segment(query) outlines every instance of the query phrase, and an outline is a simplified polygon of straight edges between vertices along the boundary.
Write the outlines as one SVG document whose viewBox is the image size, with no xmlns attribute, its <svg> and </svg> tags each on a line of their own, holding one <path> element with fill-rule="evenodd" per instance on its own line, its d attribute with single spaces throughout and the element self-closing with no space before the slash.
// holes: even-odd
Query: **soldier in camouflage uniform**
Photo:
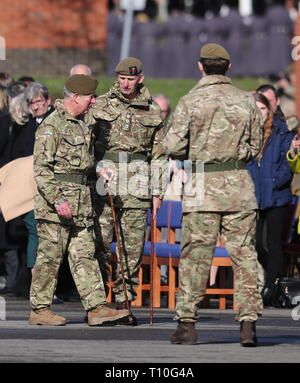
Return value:
<svg viewBox="0 0 300 383">
<path fill-rule="evenodd" d="M 168 131 L 162 143 L 171 159 L 183 158 L 193 161 L 192 172 L 193 181 L 202 175 L 194 164 L 197 160 L 204 163 L 204 199 L 196 193 L 183 194 L 183 233 L 179 271 L 180 278 L 175 317 L 179 322 L 177 330 L 171 337 L 171 343 L 186 344 L 195 344 L 197 339 L 195 324 L 197 320 L 199 304 L 204 296 L 218 233 L 219 231 L 232 258 L 236 284 L 236 303 L 238 307 L 237 320 L 240 321 L 241 341 L 242 346 L 256 346 L 255 323 L 262 310 L 262 304 L 257 285 L 257 256 L 253 242 L 257 207 L 252 180 L 245 167 L 246 162 L 257 155 L 260 149 L 262 120 L 252 95 L 234 87 L 225 75 L 230 65 L 229 53 L 222 47 L 216 44 L 207 44 L 201 49 L 199 67 L 203 76 L 199 83 L 185 96 L 179 102 L 168 126 Z"/>
<path fill-rule="evenodd" d="M 159 192 L 150 191 L 148 154 L 152 155 L 152 160 L 156 160 L 162 157 L 162 147 L 158 145 L 161 140 L 159 136 L 162 125 L 162 119 L 159 106 L 153 101 L 147 88 L 143 85 L 142 62 L 135 58 L 125 58 L 116 67 L 117 81 L 107 94 L 98 97 L 90 113 L 96 121 L 95 130 L 95 155 L 98 162 L 98 173 L 102 176 L 99 180 L 97 190 L 100 195 L 95 204 L 99 218 L 101 245 L 101 270 L 105 280 L 108 280 L 109 268 L 111 261 L 110 245 L 113 239 L 114 232 L 112 211 L 106 191 L 102 192 L 100 187 L 104 177 L 110 177 L 109 183 L 116 211 L 117 218 L 120 225 L 124 260 L 126 287 L 129 304 L 135 299 L 136 295 L 134 288 L 138 283 L 138 273 L 144 246 L 147 210 L 151 205 L 151 195 L 154 215 L 162 202 Z M 118 307 L 124 308 L 126 300 L 122 282 L 122 276 L 118 265 L 115 283 L 113 289 Z M 131 320 L 123 319 L 117 322 L 121 324 L 137 325 L 136 317 L 131 317 Z M 138 178 L 134 178 L 139 170 Z"/>
<path fill-rule="evenodd" d="M 93 163 L 90 151 L 90 141 L 91 131 L 77 117 L 86 111 L 95 101 L 94 95 L 98 82 L 89 76 L 75 75 L 69 78 L 65 85 L 65 100 L 56 100 L 55 111 L 38 127 L 34 151 L 34 174 L 38 189 L 35 204 L 35 216 L 37 220 L 39 243 L 36 265 L 31 287 L 30 296 L 32 310 L 28 322 L 33 325 L 65 325 L 66 319 L 52 312 L 50 308 L 57 281 L 58 270 L 64 255 L 68 251 L 70 268 L 84 307 L 88 314 L 88 324 L 92 326 L 110 322 L 128 315 L 128 310 L 114 310 L 107 307 L 103 282 L 98 263 L 95 257 L 95 249 L 93 229 L 93 218 L 90 191 L 87 174 Z"/>
</svg>

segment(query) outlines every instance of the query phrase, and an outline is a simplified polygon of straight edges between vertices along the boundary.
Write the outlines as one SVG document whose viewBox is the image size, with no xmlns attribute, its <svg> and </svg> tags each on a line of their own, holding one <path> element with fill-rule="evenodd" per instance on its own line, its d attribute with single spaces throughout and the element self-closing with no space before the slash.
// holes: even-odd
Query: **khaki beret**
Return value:
<svg viewBox="0 0 300 383">
<path fill-rule="evenodd" d="M 69 77 L 65 84 L 65 87 L 70 91 L 74 93 L 77 93 L 81 95 L 89 95 L 94 94 L 98 85 L 98 81 L 94 78 L 86 75 L 80 74 L 79 74 Z"/>
<path fill-rule="evenodd" d="M 134 76 L 139 75 L 142 71 L 143 65 L 142 61 L 136 58 L 132 57 L 129 57 L 124 59 L 119 62 L 114 71 L 118 74 L 129 76 Z"/>
<path fill-rule="evenodd" d="M 230 61 L 230 56 L 227 50 L 220 45 L 212 43 L 210 43 L 203 46 L 200 51 L 200 58 L 207 59 L 225 59 Z"/>
</svg>

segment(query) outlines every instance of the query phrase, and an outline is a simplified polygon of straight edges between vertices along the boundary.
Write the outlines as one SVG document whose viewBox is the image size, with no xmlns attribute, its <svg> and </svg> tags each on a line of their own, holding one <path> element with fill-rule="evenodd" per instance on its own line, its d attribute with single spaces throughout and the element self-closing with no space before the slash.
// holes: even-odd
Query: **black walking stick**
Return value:
<svg viewBox="0 0 300 383">
<path fill-rule="evenodd" d="M 123 254 L 120 235 L 119 228 L 116 216 L 113 198 L 108 182 L 106 182 L 106 186 L 108 193 L 109 200 L 112 212 L 113 218 L 113 223 L 116 237 L 117 245 L 117 250 L 120 266 L 122 281 L 123 288 L 125 299 L 125 304 L 128 309 L 130 317 L 134 316 L 132 315 L 128 299 L 128 296 L 126 286 L 124 271 L 124 263 Z"/>
</svg>

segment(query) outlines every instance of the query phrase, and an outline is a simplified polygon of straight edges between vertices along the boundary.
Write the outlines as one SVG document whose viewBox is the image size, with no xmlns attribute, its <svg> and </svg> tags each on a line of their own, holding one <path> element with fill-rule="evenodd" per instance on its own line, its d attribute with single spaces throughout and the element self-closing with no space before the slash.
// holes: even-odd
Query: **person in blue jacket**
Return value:
<svg viewBox="0 0 300 383">
<path fill-rule="evenodd" d="M 282 252 L 282 230 L 285 219 L 287 205 L 291 202 L 292 198 L 290 186 L 292 179 L 292 173 L 286 158 L 286 154 L 289 149 L 293 137 L 293 133 L 289 131 L 285 121 L 283 115 L 277 116 L 275 112 L 274 115 L 272 106 L 267 97 L 260 93 L 254 93 L 256 103 L 262 114 L 264 119 L 263 132 L 263 144 L 260 154 L 248 164 L 248 169 L 254 182 L 257 201 L 258 203 L 258 218 L 256 232 L 256 248 L 258 255 L 258 259 L 265 271 L 265 284 L 262 291 L 262 295 L 264 306 L 268 306 L 272 305 L 272 293 L 275 280 L 280 274 L 282 266 L 283 253 Z"/>
</svg>

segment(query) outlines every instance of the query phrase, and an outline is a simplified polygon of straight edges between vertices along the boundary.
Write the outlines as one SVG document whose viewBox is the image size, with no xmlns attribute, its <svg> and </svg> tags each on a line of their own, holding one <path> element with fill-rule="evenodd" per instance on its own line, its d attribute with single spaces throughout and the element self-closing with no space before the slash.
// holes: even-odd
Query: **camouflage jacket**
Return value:
<svg viewBox="0 0 300 383">
<path fill-rule="evenodd" d="M 261 147 L 262 133 L 262 118 L 252 95 L 233 86 L 229 78 L 219 75 L 210 75 L 202 78 L 199 82 L 188 94 L 181 98 L 168 124 L 168 130 L 164 138 L 163 145 L 168 155 L 174 159 L 187 159 L 193 161 L 201 161 L 205 163 L 223 163 L 242 160 L 246 162 L 257 155 Z M 252 209 L 257 208 L 253 184 L 247 170 L 242 170 L 233 170 L 205 172 L 204 176 L 194 170 L 191 178 L 193 183 L 188 195 L 183 194 L 183 211 L 238 211 L 246 209 Z"/>
<path fill-rule="evenodd" d="M 118 83 L 116 83 L 107 94 L 98 97 L 94 105 L 89 112 L 89 116 L 93 116 L 95 140 L 95 155 L 97 162 L 101 160 L 103 167 L 106 162 L 105 156 L 112 154 L 121 154 L 128 157 L 133 154 L 140 154 L 146 158 L 150 154 L 153 160 L 157 160 L 165 158 L 161 146 L 163 130 L 162 131 L 163 123 L 159 106 L 153 101 L 147 88 L 142 87 L 137 97 L 133 100 L 128 100 L 120 93 Z M 150 206 L 150 200 L 151 194 L 159 194 L 159 191 L 151 191 L 151 182 L 149 178 L 149 164 L 142 160 L 135 160 L 131 163 L 123 163 L 122 166 L 127 166 L 127 180 L 123 178 L 119 169 L 119 163 L 115 163 L 114 179 L 112 183 L 113 194 L 117 196 L 115 202 L 117 206 L 127 208 L 146 208 Z M 111 167 L 111 160 L 106 166 Z M 137 168 L 139 173 L 138 177 L 136 172 Z M 88 124 L 93 122 L 87 120 Z"/>
<path fill-rule="evenodd" d="M 55 111 L 42 122 L 36 133 L 36 139 L 34 149 L 34 175 L 38 188 L 38 190 L 35 201 L 35 218 L 61 223 L 70 223 L 70 221 L 61 219 L 57 214 L 55 208 L 55 204 L 59 204 L 66 200 L 70 204 L 73 215 L 72 222 L 78 226 L 88 226 L 92 225 L 92 212 L 90 187 L 77 183 L 58 180 L 55 176 L 57 174 L 86 174 L 91 167 L 92 152 L 90 154 L 91 129 L 87 128 L 82 122 L 69 114 L 63 104 L 62 100 L 57 100 L 55 104 Z"/>
</svg>

